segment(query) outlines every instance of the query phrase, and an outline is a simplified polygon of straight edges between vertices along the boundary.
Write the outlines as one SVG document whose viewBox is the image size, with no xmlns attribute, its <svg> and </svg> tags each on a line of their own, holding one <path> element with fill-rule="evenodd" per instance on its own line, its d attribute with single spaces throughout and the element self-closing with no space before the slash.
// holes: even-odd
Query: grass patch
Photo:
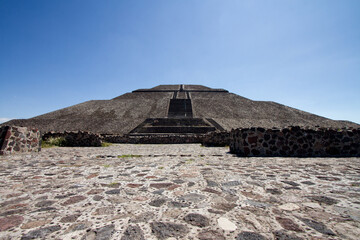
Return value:
<svg viewBox="0 0 360 240">
<path fill-rule="evenodd" d="M 121 158 L 129 158 L 142 157 L 142 155 L 135 155 L 130 154 L 126 155 L 119 155 L 116 157 Z"/>
<path fill-rule="evenodd" d="M 353 187 L 360 187 L 360 182 L 352 182 L 351 185 Z"/>
<path fill-rule="evenodd" d="M 114 186 L 119 185 L 119 183 L 117 182 L 112 182 L 107 185 L 111 187 Z"/>
<path fill-rule="evenodd" d="M 185 162 L 186 164 L 190 164 L 196 160 L 192 159 L 186 159 Z"/>
<path fill-rule="evenodd" d="M 108 147 L 114 144 L 111 143 L 105 142 L 102 142 L 101 145 L 101 147 Z"/>
<path fill-rule="evenodd" d="M 108 168 L 112 166 L 108 164 L 106 164 L 102 166 L 105 168 Z"/>
<path fill-rule="evenodd" d="M 54 138 L 50 138 L 46 140 L 43 140 L 41 143 L 41 148 L 45 148 L 58 147 L 65 147 L 66 145 L 66 141 L 64 137 L 58 137 Z"/>
</svg>

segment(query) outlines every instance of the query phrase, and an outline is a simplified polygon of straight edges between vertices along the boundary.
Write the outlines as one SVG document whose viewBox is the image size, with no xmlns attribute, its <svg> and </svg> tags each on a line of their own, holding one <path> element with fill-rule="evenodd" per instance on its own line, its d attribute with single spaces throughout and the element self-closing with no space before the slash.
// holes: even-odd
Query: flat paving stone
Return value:
<svg viewBox="0 0 360 240">
<path fill-rule="evenodd" d="M 360 222 L 360 158 L 283 158 L 279 157 L 267 158 L 260 157 L 242 158 L 228 153 L 229 149 L 225 147 L 202 147 L 197 144 L 152 145 L 114 144 L 110 147 L 68 148 L 47 148 L 38 153 L 27 153 L 0 157 L 0 239 L 107 239 L 111 240 L 120 239 L 220 239 L 288 239 L 292 240 L 309 239 L 358 239 Z"/>
</svg>

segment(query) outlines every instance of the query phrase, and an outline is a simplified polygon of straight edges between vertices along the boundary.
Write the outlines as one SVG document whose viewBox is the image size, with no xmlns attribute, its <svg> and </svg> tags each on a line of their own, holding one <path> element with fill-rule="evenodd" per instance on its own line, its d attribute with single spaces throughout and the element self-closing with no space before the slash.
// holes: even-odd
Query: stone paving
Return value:
<svg viewBox="0 0 360 240">
<path fill-rule="evenodd" d="M 228 148 L 220 147 L 206 148 L 197 144 L 179 145 L 139 145 L 121 144 L 103 148 L 56 148 L 44 149 L 38 153 L 25 154 L 0 157 L 0 239 L 157 239 L 238 239 L 260 240 L 265 239 L 360 239 L 360 158 L 239 158 L 228 153 Z"/>
</svg>

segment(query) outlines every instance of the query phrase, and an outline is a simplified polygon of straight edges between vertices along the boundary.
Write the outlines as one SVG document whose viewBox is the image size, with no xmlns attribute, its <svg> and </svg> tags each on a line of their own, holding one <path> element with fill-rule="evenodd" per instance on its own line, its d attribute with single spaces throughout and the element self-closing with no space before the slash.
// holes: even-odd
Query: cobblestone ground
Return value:
<svg viewBox="0 0 360 240">
<path fill-rule="evenodd" d="M 188 145 L 114 145 L 104 148 L 58 148 L 44 149 L 39 153 L 0 157 L 0 239 L 162 239 L 294 239 L 360 239 L 360 158 L 240 158 L 229 154 L 227 148 L 208 148 L 193 144 Z"/>
</svg>

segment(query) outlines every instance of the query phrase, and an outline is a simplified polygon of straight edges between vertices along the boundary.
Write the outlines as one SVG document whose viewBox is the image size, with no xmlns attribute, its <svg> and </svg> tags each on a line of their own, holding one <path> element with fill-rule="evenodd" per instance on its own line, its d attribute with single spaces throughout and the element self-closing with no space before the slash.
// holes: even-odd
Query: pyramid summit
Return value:
<svg viewBox="0 0 360 240">
<path fill-rule="evenodd" d="M 52 131 L 58 132 L 67 131 L 87 131 L 104 134 L 150 134 L 173 133 L 206 133 L 210 131 L 221 130 L 229 130 L 237 128 L 262 127 L 267 128 L 281 128 L 289 126 L 316 127 L 314 126 L 336 128 L 351 127 L 358 128 L 360 125 L 347 121 L 336 121 L 270 101 L 254 101 L 235 94 L 223 89 L 215 89 L 199 85 L 160 85 L 149 89 L 139 89 L 108 100 L 92 100 L 28 119 L 18 119 L 12 120 L 1 125 L 13 125 L 38 128 L 42 133 Z"/>
</svg>

